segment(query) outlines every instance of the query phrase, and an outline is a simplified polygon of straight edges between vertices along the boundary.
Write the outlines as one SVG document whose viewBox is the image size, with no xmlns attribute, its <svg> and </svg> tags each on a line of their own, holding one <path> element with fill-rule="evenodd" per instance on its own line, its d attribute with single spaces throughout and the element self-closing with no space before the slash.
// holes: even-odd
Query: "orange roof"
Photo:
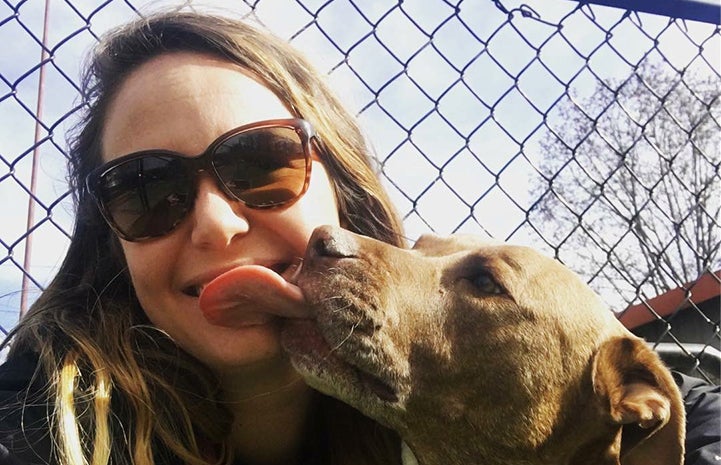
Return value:
<svg viewBox="0 0 721 465">
<path fill-rule="evenodd" d="M 717 296 L 721 295 L 721 270 L 705 273 L 697 280 L 635 305 L 629 306 L 626 310 L 619 314 L 618 318 L 627 328 L 631 329 L 658 319 L 654 312 L 660 317 L 668 316 L 679 310 L 705 301 Z"/>
</svg>

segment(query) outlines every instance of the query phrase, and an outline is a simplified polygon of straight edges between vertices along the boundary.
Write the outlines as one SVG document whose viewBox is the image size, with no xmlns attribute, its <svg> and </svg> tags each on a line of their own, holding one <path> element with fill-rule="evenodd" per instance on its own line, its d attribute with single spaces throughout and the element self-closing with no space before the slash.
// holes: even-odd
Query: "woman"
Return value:
<svg viewBox="0 0 721 465">
<path fill-rule="evenodd" d="M 96 51 L 83 83 L 90 108 L 71 147 L 71 181 L 78 207 L 75 230 L 68 254 L 55 279 L 11 335 L 9 361 L 0 371 L 4 407 L 0 417 L 0 463 L 125 464 L 401 464 L 398 436 L 340 403 L 311 391 L 293 371 L 279 346 L 280 317 L 304 316 L 303 300 L 284 285 L 315 226 L 332 223 L 401 246 L 401 224 L 373 172 L 361 132 L 305 60 L 283 42 L 236 21 L 191 13 L 168 13 L 131 24 L 106 37 Z M 241 265 L 252 278 L 239 285 L 247 300 L 220 314 L 233 322 L 227 326 L 210 324 L 200 310 L 198 299 L 206 283 Z"/>
<path fill-rule="evenodd" d="M 399 245 L 402 226 L 370 165 L 367 148 L 358 127 L 303 58 L 284 42 L 233 20 L 172 12 L 132 24 L 111 34 L 97 48 L 83 83 L 90 107 L 71 146 L 71 182 L 78 206 L 75 230 L 67 256 L 55 279 L 12 334 L 10 360 L 26 359 L 19 370 L 33 370 L 33 402 L 49 407 L 24 411 L 28 437 L 13 437 L 0 442 L 28 461 L 32 456 L 21 443 L 33 444 L 59 463 L 132 463 L 274 463 L 391 464 L 400 462 L 399 442 L 395 435 L 339 403 L 312 392 L 293 371 L 279 346 L 279 319 L 268 312 L 242 313 L 232 328 L 209 324 L 198 308 L 198 290 L 222 272 L 240 265 L 262 266 L 280 274 L 302 255 L 313 227 L 331 223 Z M 180 179 L 179 157 L 145 156 L 128 161 L 126 155 L 159 148 L 187 155 L 202 153 L 222 134 L 235 129 L 208 156 L 220 176 L 204 171 Z M 299 302 L 278 292 L 257 295 L 255 306 L 303 310 Z M 265 166 L 273 151 L 294 159 L 284 168 Z M 254 191 L 232 171 L 258 170 L 249 181 L 262 184 Z M 272 178 L 273 171 L 290 171 L 287 183 Z M 3 377 L 29 378 L 15 369 Z M 138 186 L 138 170 L 143 171 L 143 187 Z M 291 179 L 301 171 L 300 187 Z M 31 415 L 39 426 L 27 425 Z"/>
</svg>

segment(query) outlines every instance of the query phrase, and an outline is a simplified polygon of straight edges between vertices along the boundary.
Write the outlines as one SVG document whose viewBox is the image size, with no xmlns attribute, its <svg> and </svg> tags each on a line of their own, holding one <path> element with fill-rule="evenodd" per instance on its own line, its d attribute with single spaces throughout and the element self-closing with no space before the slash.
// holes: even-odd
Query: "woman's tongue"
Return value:
<svg viewBox="0 0 721 465">
<path fill-rule="evenodd" d="M 255 265 L 248 265 L 233 269 L 212 280 L 202 291 L 199 297 L 199 306 L 207 320 L 212 324 L 232 327 L 245 325 L 252 321 L 257 321 L 259 316 L 276 316 L 290 318 L 308 318 L 309 314 L 301 290 L 274 271 L 266 267 Z"/>
</svg>

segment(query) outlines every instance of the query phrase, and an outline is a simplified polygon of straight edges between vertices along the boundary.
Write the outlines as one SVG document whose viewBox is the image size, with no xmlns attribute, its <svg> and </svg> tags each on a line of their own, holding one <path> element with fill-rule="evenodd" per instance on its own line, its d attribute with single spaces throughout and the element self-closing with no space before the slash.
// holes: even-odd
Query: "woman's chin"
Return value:
<svg viewBox="0 0 721 465">
<path fill-rule="evenodd" d="M 176 341 L 194 356 L 218 373 L 251 370 L 256 366 L 260 366 L 267 363 L 274 364 L 276 359 L 286 359 L 280 343 L 280 328 L 277 322 L 272 319 L 267 321 L 257 321 L 238 327 L 230 328 L 210 325 L 202 330 L 199 327 L 192 341 Z"/>
</svg>

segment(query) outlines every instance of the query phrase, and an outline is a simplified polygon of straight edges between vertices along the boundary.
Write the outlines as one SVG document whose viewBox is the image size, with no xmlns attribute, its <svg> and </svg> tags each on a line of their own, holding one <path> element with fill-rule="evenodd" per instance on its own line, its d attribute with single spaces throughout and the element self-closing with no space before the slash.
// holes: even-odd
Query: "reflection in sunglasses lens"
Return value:
<svg viewBox="0 0 721 465">
<path fill-rule="evenodd" d="M 192 182 L 187 171 L 182 168 L 177 159 L 169 157 L 147 157 L 118 166 L 115 171 L 124 182 L 120 183 L 114 191 L 108 191 L 106 198 L 106 206 L 118 228 L 124 231 L 127 236 L 142 237 L 160 234 L 176 225 L 184 217 L 190 206 Z"/>
<path fill-rule="evenodd" d="M 305 156 L 302 142 L 296 132 L 291 128 L 274 128 L 244 133 L 231 138 L 219 147 L 213 159 L 213 164 L 219 177 L 230 191 L 239 199 L 252 206 L 265 207 L 281 204 L 293 199 L 301 193 L 305 182 Z"/>
</svg>

